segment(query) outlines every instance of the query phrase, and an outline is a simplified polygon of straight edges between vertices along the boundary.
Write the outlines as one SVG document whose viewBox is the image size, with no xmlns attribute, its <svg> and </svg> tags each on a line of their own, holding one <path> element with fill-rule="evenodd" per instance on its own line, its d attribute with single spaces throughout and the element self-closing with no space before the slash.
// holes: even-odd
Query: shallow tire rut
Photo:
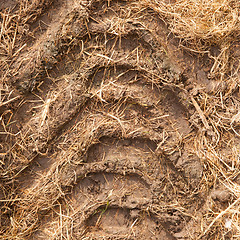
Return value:
<svg viewBox="0 0 240 240">
<path fill-rule="evenodd" d="M 32 45 L 29 52 L 22 52 L 22 59 L 14 64 L 19 67 L 19 74 L 11 78 L 12 88 L 21 91 L 21 96 L 13 106 L 15 112 L 22 112 L 23 117 L 13 116 L 16 122 L 15 131 L 20 131 L 15 140 L 9 143 L 11 150 L 5 158 L 9 159 L 2 168 L 11 168 L 11 172 L 1 177 L 5 181 L 17 180 L 16 192 L 21 200 L 9 208 L 14 208 L 14 215 L 10 218 L 15 220 L 13 232 L 23 239 L 79 239 L 190 239 L 184 229 L 205 200 L 197 191 L 202 177 L 202 164 L 191 148 L 193 142 L 188 142 L 188 137 L 196 131 L 189 123 L 189 113 L 183 100 L 185 92 L 175 88 L 171 83 L 183 81 L 183 75 L 180 67 L 171 62 L 162 43 L 158 41 L 156 32 L 162 28 L 157 19 L 154 24 L 159 24 L 155 32 L 148 27 L 152 12 L 147 9 L 142 13 L 138 12 L 138 4 L 132 1 L 73 1 L 72 5 L 62 0 L 62 6 L 58 6 L 62 19 L 57 26 L 57 14 L 53 16 L 52 23 Z M 48 0 L 49 7 L 46 11 L 53 11 Z M 8 212 L 5 217 L 10 221 Z"/>
</svg>

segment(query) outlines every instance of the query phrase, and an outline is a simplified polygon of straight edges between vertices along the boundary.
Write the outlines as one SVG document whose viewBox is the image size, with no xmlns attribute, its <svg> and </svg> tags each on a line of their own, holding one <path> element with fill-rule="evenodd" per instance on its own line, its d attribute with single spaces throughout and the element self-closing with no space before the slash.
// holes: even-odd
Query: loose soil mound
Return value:
<svg viewBox="0 0 240 240">
<path fill-rule="evenodd" d="M 0 105 L 1 122 L 0 129 L 0 212 L 0 229 L 1 239 L 233 239 L 239 239 L 239 147 L 239 55 L 238 51 L 239 19 L 239 4 L 234 1 L 185 0 L 167 1 L 141 1 L 20 0 L 16 1 L 4 1 L 0 7 L 0 67 L 1 86 Z"/>
</svg>

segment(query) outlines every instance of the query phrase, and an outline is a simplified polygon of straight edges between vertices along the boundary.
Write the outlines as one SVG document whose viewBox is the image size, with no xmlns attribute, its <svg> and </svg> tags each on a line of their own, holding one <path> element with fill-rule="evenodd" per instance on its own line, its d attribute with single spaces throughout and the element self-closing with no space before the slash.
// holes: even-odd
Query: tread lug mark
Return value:
<svg viewBox="0 0 240 240">
<path fill-rule="evenodd" d="M 161 45 L 156 38 L 153 31 L 146 28 L 145 20 L 126 20 L 125 13 L 129 13 L 128 1 L 112 1 L 110 9 L 106 1 L 91 1 L 86 5 L 77 3 L 64 12 L 61 23 L 57 27 L 52 25 L 44 34 L 40 42 L 36 42 L 29 53 L 23 53 L 27 60 L 23 62 L 16 62 L 14 67 L 19 66 L 19 74 L 15 75 L 12 81 L 13 86 L 22 88 L 23 94 L 35 90 L 40 80 L 45 83 L 45 89 L 40 95 L 44 103 L 30 120 L 24 123 L 20 133 L 12 147 L 11 152 L 14 162 L 11 166 L 13 170 L 6 179 L 16 178 L 24 188 L 19 194 L 22 200 L 14 204 L 15 211 L 11 216 L 22 231 L 18 238 L 29 238 L 33 229 L 40 229 L 31 237 L 49 239 L 51 235 L 58 239 L 69 234 L 69 229 L 73 229 L 73 234 L 76 238 L 87 237 L 95 239 L 106 236 L 112 239 L 146 239 L 150 236 L 154 239 L 175 239 L 174 235 L 182 231 L 192 215 L 199 207 L 197 194 L 192 194 L 192 190 L 198 185 L 203 170 L 200 161 L 190 150 L 189 144 L 185 139 L 194 131 L 187 122 L 188 114 L 180 99 L 179 92 L 170 85 L 179 79 L 181 72 L 171 66 L 166 67 L 166 57 Z M 28 177 L 31 172 L 39 173 L 27 179 L 34 179 L 26 185 L 22 179 Z M 39 172 L 34 164 L 42 162 L 43 167 Z M 49 88 L 46 79 L 56 80 Z M 57 73 L 58 65 L 62 67 L 62 73 Z M 119 20 L 122 25 L 116 29 Z"/>
</svg>

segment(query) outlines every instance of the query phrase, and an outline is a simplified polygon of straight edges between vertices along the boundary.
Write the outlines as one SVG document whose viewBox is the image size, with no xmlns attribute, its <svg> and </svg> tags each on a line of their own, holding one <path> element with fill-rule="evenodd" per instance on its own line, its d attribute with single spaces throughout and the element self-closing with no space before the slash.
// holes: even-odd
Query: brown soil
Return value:
<svg viewBox="0 0 240 240">
<path fill-rule="evenodd" d="M 208 227 L 216 216 L 211 208 L 217 211 L 226 209 L 236 197 L 211 170 L 212 165 L 203 157 L 205 149 L 200 151 L 198 140 L 204 142 L 206 137 L 214 145 L 219 137 L 210 123 L 199 96 L 204 93 L 209 94 L 216 89 L 227 89 L 223 83 L 216 83 L 208 76 L 214 61 L 206 55 L 201 57 L 179 47 L 180 40 L 169 31 L 169 26 L 155 10 L 138 1 L 109 1 L 40 0 L 36 1 L 3 1 L 1 22 L 6 14 L 18 14 L 21 9 L 22 20 L 15 20 L 17 24 L 16 46 L 10 57 L 2 50 L 1 55 L 3 64 L 0 73 L 2 78 L 0 142 L 1 151 L 0 160 L 0 203 L 1 207 L 0 228 L 1 239 L 160 239 L 164 240 L 181 239 L 230 239 L 236 233 L 231 230 L 219 232 L 222 226 L 212 224 L 211 229 Z M 225 141 L 220 148 L 226 156 L 230 155 L 231 146 Z M 236 185 L 238 173 L 234 173 Z M 235 144 L 240 141 L 234 137 Z"/>
</svg>

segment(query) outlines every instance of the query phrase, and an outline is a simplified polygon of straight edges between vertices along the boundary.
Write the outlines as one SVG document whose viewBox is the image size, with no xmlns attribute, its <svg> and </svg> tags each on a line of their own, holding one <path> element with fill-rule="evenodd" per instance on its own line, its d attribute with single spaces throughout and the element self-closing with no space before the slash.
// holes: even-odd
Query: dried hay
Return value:
<svg viewBox="0 0 240 240">
<path fill-rule="evenodd" d="M 201 220 L 202 230 L 198 238 L 209 239 L 224 239 L 229 233 L 232 239 L 239 239 L 240 233 L 239 223 L 240 193 L 239 185 L 233 181 L 239 174 L 239 153 L 238 144 L 240 115 L 239 111 L 240 103 L 238 98 L 235 94 L 239 89 L 239 77 L 236 70 L 239 66 L 239 59 L 234 59 L 231 54 L 233 43 L 237 41 L 240 29 L 239 14 L 240 7 L 238 1 L 230 0 L 177 0 L 171 4 L 163 1 L 148 1 L 144 0 L 132 5 L 135 9 L 132 14 L 141 13 L 143 9 L 152 8 L 168 25 L 169 31 L 180 39 L 179 46 L 189 52 L 198 56 L 207 55 L 213 62 L 209 75 L 215 82 L 209 91 L 203 89 L 198 92 L 197 96 L 187 95 L 189 101 L 194 107 L 201 121 L 198 134 L 191 139 L 194 143 L 194 148 L 204 164 L 204 174 L 202 191 L 207 191 L 219 182 L 232 193 L 232 201 L 225 209 L 209 200 L 209 208 Z M 27 165 L 23 166 L 17 173 L 11 168 L 12 162 L 8 163 L 8 168 L 3 167 L 10 158 L 13 163 L 18 154 L 7 147 L 1 154 L 1 169 L 0 176 L 3 181 L 0 194 L 4 196 L 0 201 L 2 214 L 10 213 L 16 208 L 19 212 L 14 212 L 10 220 L 8 228 L 0 226 L 0 234 L 6 239 L 22 239 L 37 229 L 39 224 L 38 214 L 42 213 L 60 206 L 59 213 L 60 221 L 55 237 L 62 236 L 64 226 L 67 232 L 71 232 L 70 225 L 73 216 L 63 215 L 59 201 L 64 198 L 65 194 L 60 186 L 62 182 L 61 177 L 69 177 L 69 186 L 74 179 L 74 175 L 68 176 L 73 173 L 71 166 L 75 167 L 74 163 L 80 164 L 81 160 L 75 161 L 76 147 L 80 153 L 81 148 L 85 149 L 100 137 L 89 134 L 93 139 L 77 139 L 80 143 L 76 146 L 71 146 L 66 151 L 66 156 L 62 156 L 63 161 L 57 162 L 47 176 L 42 177 L 30 193 L 25 194 L 28 198 L 22 199 L 14 192 L 18 189 L 11 182 Z M 5 115 L 11 110 L 10 105 L 23 97 L 15 96 L 7 82 L 8 76 L 18 70 L 10 68 L 26 45 L 21 40 L 28 31 L 21 31 L 26 28 L 26 24 L 34 20 L 52 1 L 29 1 L 21 1 L 12 11 L 8 10 L 1 12 L 0 51 L 0 68 L 1 84 L 0 107 L 4 107 L 1 113 L 1 123 L 6 134 L 11 136 L 14 140 L 18 139 L 19 149 L 28 147 L 25 134 L 20 133 L 14 134 L 6 127 L 11 121 L 10 117 L 6 120 Z M 104 126 L 111 126 L 110 132 L 121 132 L 124 137 L 129 136 L 120 115 L 116 116 L 108 113 L 109 121 L 99 121 L 99 125 L 94 127 L 94 132 Z M 106 31 L 119 37 L 126 32 L 125 26 L 132 16 L 130 11 L 125 13 L 116 25 L 111 25 Z M 87 62 L 91 62 L 91 56 L 95 54 L 100 59 L 104 59 L 104 65 L 115 64 L 114 52 L 108 56 L 103 52 L 93 51 L 89 53 L 87 48 L 84 53 L 86 65 L 82 65 L 87 68 Z M 40 118 L 38 122 L 40 128 L 47 124 L 47 119 L 51 103 L 56 100 L 55 96 L 50 96 L 41 107 Z M 154 84 L 162 80 L 156 77 L 149 69 L 149 75 Z M 81 123 L 83 130 L 82 135 L 91 128 Z M 96 94 L 100 102 L 104 102 L 100 90 Z M 227 147 L 231 149 L 228 155 L 224 157 L 224 151 Z M 179 88 L 178 84 L 172 83 L 167 83 Z M 30 163 L 22 156 L 22 162 Z M 212 48 L 217 48 L 217 53 L 213 53 Z M 237 62 L 237 66 L 233 67 L 233 63 Z M 74 132 L 74 128 L 70 131 Z"/>
</svg>

